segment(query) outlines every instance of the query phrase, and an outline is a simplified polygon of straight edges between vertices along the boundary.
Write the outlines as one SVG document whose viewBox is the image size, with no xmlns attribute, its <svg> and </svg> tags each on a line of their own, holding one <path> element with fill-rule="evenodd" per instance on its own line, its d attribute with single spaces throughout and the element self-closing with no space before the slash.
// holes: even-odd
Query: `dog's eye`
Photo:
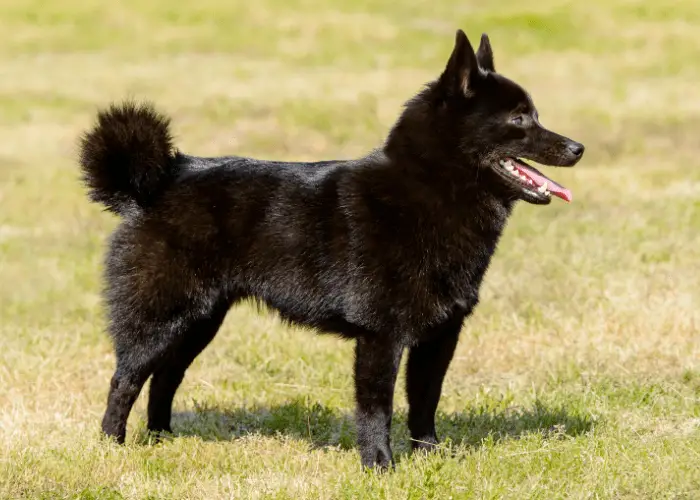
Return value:
<svg viewBox="0 0 700 500">
<path fill-rule="evenodd" d="M 522 125 L 524 120 L 523 118 L 524 117 L 520 115 L 512 118 L 511 121 L 514 125 L 520 126 Z"/>
</svg>

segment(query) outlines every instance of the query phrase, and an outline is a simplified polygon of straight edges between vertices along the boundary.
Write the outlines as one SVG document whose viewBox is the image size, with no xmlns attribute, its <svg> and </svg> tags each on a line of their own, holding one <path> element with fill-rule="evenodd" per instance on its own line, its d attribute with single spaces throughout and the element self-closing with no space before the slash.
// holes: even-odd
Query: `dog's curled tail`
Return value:
<svg viewBox="0 0 700 500">
<path fill-rule="evenodd" d="M 103 204 L 112 212 L 125 216 L 136 213 L 150 206 L 177 176 L 179 170 L 169 128 L 170 119 L 156 111 L 150 103 L 138 104 L 128 101 L 118 105 L 114 104 L 98 113 L 96 125 L 82 136 L 80 143 L 80 162 L 84 183 L 88 186 L 90 199 Z"/>
</svg>

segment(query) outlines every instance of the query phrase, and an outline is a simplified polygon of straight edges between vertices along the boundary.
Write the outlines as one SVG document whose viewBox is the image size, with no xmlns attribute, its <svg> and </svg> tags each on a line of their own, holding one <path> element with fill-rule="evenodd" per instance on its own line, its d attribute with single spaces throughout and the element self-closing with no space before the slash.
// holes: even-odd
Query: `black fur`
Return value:
<svg viewBox="0 0 700 500">
<path fill-rule="evenodd" d="M 498 160 L 507 156 L 529 157 L 547 164 L 572 165 L 579 159 L 583 147 L 540 127 L 531 99 L 521 87 L 494 72 L 493 56 L 487 36 L 476 55 L 464 33 L 458 30 L 455 49 L 442 76 L 409 101 L 383 147 L 358 160 L 311 163 L 284 163 L 236 157 L 200 158 L 174 152 L 166 119 L 148 106 L 121 105 L 99 113 L 97 126 L 83 138 L 81 164 L 91 196 L 124 218 L 111 239 L 106 261 L 106 298 L 117 359 L 102 430 L 123 443 L 128 414 L 144 383 L 152 375 L 147 427 L 154 431 L 170 431 L 171 402 L 189 364 L 210 343 L 231 304 L 249 297 L 267 304 L 291 322 L 356 340 L 355 368 L 358 442 L 363 465 L 384 467 L 393 463 L 389 439 L 394 386 L 403 349 L 409 349 L 408 374 L 409 426 L 414 448 L 432 448 L 437 442 L 434 421 L 443 379 L 453 354 L 463 321 L 477 304 L 480 284 L 515 201 L 549 202 L 517 187 L 497 171 Z M 526 123 L 511 124 L 513 112 L 526 117 Z"/>
<path fill-rule="evenodd" d="M 161 192 L 176 179 L 179 169 L 175 162 L 175 154 L 169 129 L 170 119 L 158 114 L 150 105 L 127 102 L 119 106 L 113 106 L 109 110 L 98 113 L 97 126 L 82 138 L 80 159 L 84 174 L 83 180 L 89 188 L 90 198 L 94 201 L 104 203 L 110 211 L 125 216 L 139 208 L 147 208 L 151 202 L 158 198 Z"/>
</svg>

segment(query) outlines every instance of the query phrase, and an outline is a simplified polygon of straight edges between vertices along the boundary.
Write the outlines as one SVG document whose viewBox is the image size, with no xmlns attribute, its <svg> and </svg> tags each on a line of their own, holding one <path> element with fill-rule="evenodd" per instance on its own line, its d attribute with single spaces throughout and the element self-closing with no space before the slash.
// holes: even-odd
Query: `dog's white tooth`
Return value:
<svg viewBox="0 0 700 500">
<path fill-rule="evenodd" d="M 528 178 L 524 175 L 520 174 L 520 178 L 524 181 L 526 181 Z"/>
<path fill-rule="evenodd" d="M 548 185 L 546 181 L 538 188 L 538 191 L 544 194 L 547 190 Z"/>
<path fill-rule="evenodd" d="M 504 160 L 500 160 L 499 163 L 501 166 L 504 166 L 505 163 Z"/>
<path fill-rule="evenodd" d="M 519 174 L 517 170 L 518 169 L 512 168 L 508 171 L 514 176 L 519 177 Z"/>
<path fill-rule="evenodd" d="M 534 182 L 530 179 L 528 179 L 528 183 L 532 185 L 533 183 Z"/>
<path fill-rule="evenodd" d="M 509 171 L 513 171 L 514 169 L 514 167 L 509 163 L 507 164 L 505 164 L 505 168 Z"/>
</svg>

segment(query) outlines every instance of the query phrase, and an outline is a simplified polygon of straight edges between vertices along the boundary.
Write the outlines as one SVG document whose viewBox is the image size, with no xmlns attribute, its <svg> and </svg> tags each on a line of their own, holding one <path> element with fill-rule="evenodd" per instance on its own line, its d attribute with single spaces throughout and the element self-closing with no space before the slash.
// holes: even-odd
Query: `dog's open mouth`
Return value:
<svg viewBox="0 0 700 500">
<path fill-rule="evenodd" d="M 504 169 L 504 174 L 518 183 L 523 190 L 528 192 L 537 197 L 550 199 L 552 195 L 571 203 L 572 197 L 571 191 L 550 179 L 534 168 L 526 164 L 521 160 L 513 158 L 507 158 L 499 161 L 500 166 Z"/>
</svg>

